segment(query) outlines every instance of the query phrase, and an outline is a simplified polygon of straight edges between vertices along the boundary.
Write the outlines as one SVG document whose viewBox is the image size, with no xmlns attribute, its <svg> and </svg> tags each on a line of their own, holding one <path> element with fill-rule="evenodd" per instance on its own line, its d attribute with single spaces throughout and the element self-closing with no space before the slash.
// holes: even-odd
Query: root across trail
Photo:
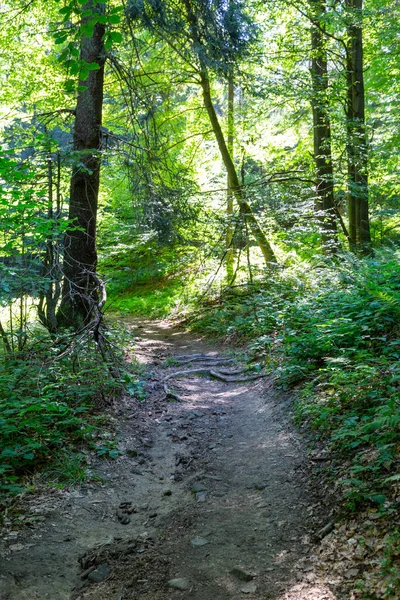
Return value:
<svg viewBox="0 0 400 600">
<path fill-rule="evenodd" d="M 224 349 L 212 347 L 204 340 L 164 322 L 127 322 L 136 340 L 134 355 L 148 373 L 145 399 L 127 396 L 115 406 L 109 429 L 98 443 L 118 448 L 118 457 L 101 459 L 94 454 L 87 454 L 88 465 L 96 475 L 95 480 L 51 490 L 43 486 L 38 492 L 26 495 L 21 505 L 19 520 L 8 519 L 0 549 L 0 600 L 178 600 L 339 600 L 339 596 L 319 578 L 308 558 L 313 551 L 313 539 L 332 519 L 329 509 L 323 506 L 309 478 L 309 461 L 301 438 L 291 426 L 288 399 L 272 389 L 270 378 L 237 365 L 234 355 L 224 356 Z M 173 381 L 179 386 L 179 395 L 169 388 Z M 165 395 L 183 401 L 169 402 Z"/>
<path fill-rule="evenodd" d="M 217 355 L 212 357 L 200 354 L 193 354 L 173 357 L 175 361 L 180 363 L 180 365 L 191 364 L 195 362 L 203 363 L 201 367 L 182 370 L 171 373 L 164 377 L 164 390 L 167 398 L 172 398 L 177 401 L 184 402 L 184 398 L 176 393 L 168 386 L 167 381 L 189 375 L 198 374 L 207 374 L 212 377 L 228 383 L 242 383 L 262 378 L 268 375 L 262 372 L 246 376 L 245 373 L 248 369 L 236 369 L 230 370 L 221 368 L 219 365 L 227 364 L 235 361 L 232 359 L 222 358 Z M 236 375 L 242 375 L 239 377 Z"/>
</svg>

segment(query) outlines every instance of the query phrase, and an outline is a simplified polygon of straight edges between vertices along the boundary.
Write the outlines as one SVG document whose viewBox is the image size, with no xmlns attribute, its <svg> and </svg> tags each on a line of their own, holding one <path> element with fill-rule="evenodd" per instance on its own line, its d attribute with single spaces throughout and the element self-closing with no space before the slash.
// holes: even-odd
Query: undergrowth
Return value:
<svg viewBox="0 0 400 600">
<path fill-rule="evenodd" d="M 112 442 L 101 440 L 101 433 L 105 424 L 104 409 L 114 397 L 130 386 L 132 393 L 137 391 L 137 376 L 124 365 L 119 369 L 121 376 L 115 377 L 115 362 L 105 362 L 92 338 L 86 338 L 66 347 L 58 337 L 41 339 L 33 337 L 30 345 L 23 352 L 10 356 L 5 355 L 0 361 L 0 498 L 21 492 L 33 474 L 39 471 L 43 473 L 46 481 L 74 484 L 80 483 L 87 478 L 83 449 L 90 449 L 99 456 L 114 457 L 116 451 Z M 115 329 L 108 334 L 115 340 L 120 335 Z"/>
<path fill-rule="evenodd" d="M 299 387 L 296 415 L 298 423 L 307 422 L 314 432 L 314 436 L 343 466 L 338 483 L 349 508 L 356 509 L 366 501 L 387 509 L 392 484 L 400 480 L 399 442 L 400 424 L 400 268 L 396 255 L 360 261 L 352 255 L 343 255 L 335 261 L 320 259 L 318 263 L 292 265 L 250 285 L 229 289 L 209 307 L 202 307 L 191 319 L 191 326 L 209 333 L 247 342 L 251 359 L 261 359 L 262 364 L 276 374 L 277 384 L 286 388 Z"/>
</svg>

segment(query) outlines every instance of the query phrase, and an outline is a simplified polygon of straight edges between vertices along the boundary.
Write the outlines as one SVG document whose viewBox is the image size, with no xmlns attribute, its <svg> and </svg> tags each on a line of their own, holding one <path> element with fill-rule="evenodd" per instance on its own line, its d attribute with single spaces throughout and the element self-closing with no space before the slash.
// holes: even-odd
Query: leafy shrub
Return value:
<svg viewBox="0 0 400 600">
<path fill-rule="evenodd" d="M 110 375 L 107 364 L 102 361 L 93 341 L 88 340 L 58 359 L 61 350 L 57 345 L 51 346 L 45 345 L 33 347 L 22 355 L 0 361 L 0 476 L 2 480 L 1 490 L 11 493 L 20 491 L 21 478 L 39 467 L 43 468 L 49 461 L 60 460 L 67 455 L 71 445 L 80 445 L 96 430 L 96 406 L 101 398 L 115 394 L 123 383 L 114 380 Z"/>
</svg>

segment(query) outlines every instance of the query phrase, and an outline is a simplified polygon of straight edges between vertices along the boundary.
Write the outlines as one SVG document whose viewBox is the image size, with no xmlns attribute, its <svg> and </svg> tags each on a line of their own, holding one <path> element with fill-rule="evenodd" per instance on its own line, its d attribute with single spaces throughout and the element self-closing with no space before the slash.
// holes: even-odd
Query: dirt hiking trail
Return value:
<svg viewBox="0 0 400 600">
<path fill-rule="evenodd" d="M 200 353 L 215 357 L 218 351 L 205 341 L 165 322 L 145 322 L 142 327 L 132 320 L 129 328 L 137 340 L 134 353 L 150 374 L 147 384 L 148 395 L 144 403 L 126 396 L 114 409 L 114 420 L 121 456 L 115 460 L 89 459 L 102 480 L 75 489 L 44 491 L 42 495 L 27 495 L 23 505 L 29 527 L 7 532 L 1 546 L 0 571 L 0 600 L 159 600 L 163 599 L 226 600 L 252 599 L 275 600 L 336 600 L 336 596 L 320 582 L 306 560 L 312 549 L 312 534 L 330 519 L 321 507 L 310 482 L 304 443 L 291 425 L 285 399 L 264 379 L 239 383 L 227 383 L 196 374 L 169 381 L 169 385 L 184 398 L 185 402 L 167 402 L 161 380 L 168 374 L 183 368 L 165 360 L 172 356 Z"/>
</svg>

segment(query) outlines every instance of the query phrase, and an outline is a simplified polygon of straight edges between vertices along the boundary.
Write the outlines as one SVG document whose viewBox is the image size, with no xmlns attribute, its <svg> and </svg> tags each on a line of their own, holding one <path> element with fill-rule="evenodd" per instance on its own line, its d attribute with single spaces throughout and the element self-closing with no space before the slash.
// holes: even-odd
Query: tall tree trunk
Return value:
<svg viewBox="0 0 400 600">
<path fill-rule="evenodd" d="M 331 132 L 328 93 L 328 72 L 324 17 L 326 12 L 325 0 L 311 0 L 312 22 L 311 36 L 312 56 L 311 74 L 312 82 L 312 100 L 314 151 L 314 157 L 316 169 L 316 198 L 315 207 L 321 227 L 322 246 L 325 252 L 331 253 L 336 251 L 338 244 L 334 192 L 333 169 L 331 145 Z"/>
<path fill-rule="evenodd" d="M 233 246 L 234 228 L 233 220 L 234 208 L 234 197 L 232 189 L 232 185 L 228 173 L 227 178 L 227 221 L 226 244 L 226 273 L 228 285 L 232 284 L 234 279 L 234 250 Z M 234 81 L 232 72 L 229 73 L 228 80 L 228 99 L 227 122 L 227 149 L 233 161 L 234 154 Z"/>
<path fill-rule="evenodd" d="M 64 279 L 62 300 L 58 315 L 59 323 L 63 326 L 80 327 L 89 321 L 93 308 L 98 301 L 98 279 L 95 275 L 97 263 L 96 240 L 96 227 L 101 157 L 100 156 L 105 53 L 103 41 L 105 30 L 104 24 L 96 23 L 92 37 L 82 36 L 80 59 L 86 63 L 97 63 L 100 68 L 89 71 L 88 78 L 78 84 L 85 87 L 78 94 L 74 131 L 74 148 L 77 158 L 72 175 L 70 189 L 69 218 L 74 228 L 69 230 L 65 236 L 63 269 Z M 105 6 L 93 0 L 89 0 L 82 8 L 83 13 L 89 10 L 92 14 L 104 12 Z M 83 24 L 93 16 L 83 18 Z"/>
<path fill-rule="evenodd" d="M 265 234 L 259 224 L 246 198 L 245 193 L 239 181 L 238 175 L 231 156 L 229 152 L 228 147 L 212 102 L 210 83 L 207 73 L 204 70 L 200 75 L 203 94 L 204 104 L 207 111 L 214 134 L 216 138 L 223 162 L 227 172 L 233 194 L 238 205 L 241 213 L 247 222 L 267 264 L 277 262 L 272 248 Z"/>
<path fill-rule="evenodd" d="M 200 82 L 202 90 L 204 103 L 220 152 L 225 167 L 232 192 L 237 203 L 241 214 L 248 224 L 255 239 L 263 255 L 266 265 L 277 262 L 272 248 L 265 234 L 259 224 L 246 197 L 243 187 L 240 185 L 239 178 L 232 157 L 230 153 L 213 104 L 211 94 L 210 82 L 206 65 L 201 53 L 202 41 L 199 36 L 199 29 L 196 14 L 191 4 L 191 0 L 183 0 L 187 15 L 188 22 L 191 29 L 191 36 L 193 44 L 198 50 L 198 58 L 200 65 Z"/>
<path fill-rule="evenodd" d="M 367 137 L 365 121 L 365 98 L 363 68 L 362 9 L 363 11 L 363 0 L 346 0 L 350 12 L 347 33 L 348 38 L 346 50 L 347 76 L 347 144 L 348 166 L 348 199 L 349 231 L 351 246 L 364 254 L 370 252 L 371 239 L 369 221 L 369 209 Z"/>
</svg>

